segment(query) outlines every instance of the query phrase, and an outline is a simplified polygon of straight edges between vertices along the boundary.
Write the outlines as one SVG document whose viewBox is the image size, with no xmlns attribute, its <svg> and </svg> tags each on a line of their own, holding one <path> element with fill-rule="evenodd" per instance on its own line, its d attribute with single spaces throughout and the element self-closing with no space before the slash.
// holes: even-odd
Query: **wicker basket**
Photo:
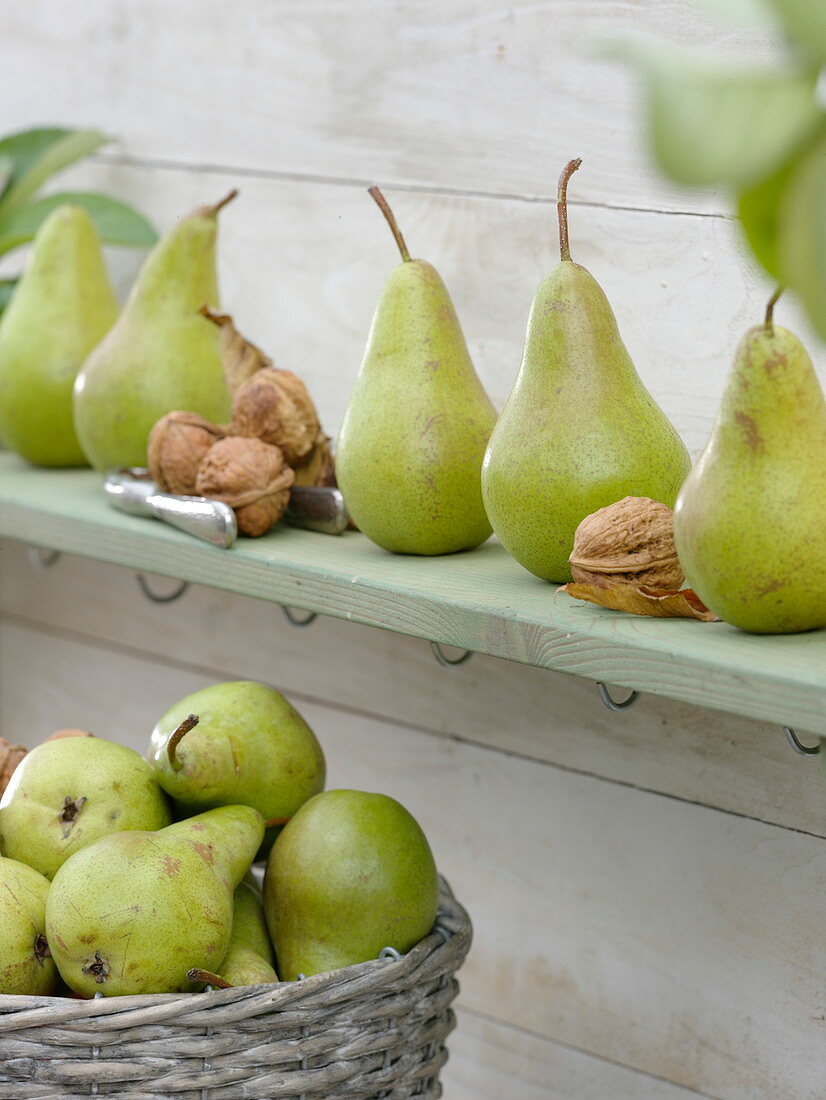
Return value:
<svg viewBox="0 0 826 1100">
<path fill-rule="evenodd" d="M 216 990 L 199 994 L 165 994 L 83 1000 L 0 995 L 0 1098 L 53 1100 L 117 1094 L 122 1100 L 235 1100 L 317 1100 L 440 1097 L 439 1073 L 447 1058 L 445 1039 L 456 1023 L 450 1006 L 459 989 L 454 975 L 465 958 L 471 942 L 471 922 L 444 882 L 435 930 L 404 956 L 385 958 L 317 975 L 295 983 Z"/>
</svg>

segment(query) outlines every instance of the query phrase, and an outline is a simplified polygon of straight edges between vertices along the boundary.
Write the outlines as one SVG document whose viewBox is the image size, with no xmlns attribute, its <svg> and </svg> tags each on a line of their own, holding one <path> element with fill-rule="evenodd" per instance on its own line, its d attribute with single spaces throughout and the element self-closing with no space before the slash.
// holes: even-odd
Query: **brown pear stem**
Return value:
<svg viewBox="0 0 826 1100">
<path fill-rule="evenodd" d="M 770 336 L 774 330 L 773 323 L 773 313 L 774 307 L 784 290 L 783 286 L 778 286 L 768 303 L 766 308 L 765 319 L 765 327 Z"/>
<path fill-rule="evenodd" d="M 177 746 L 184 736 L 198 725 L 199 721 L 199 717 L 193 714 L 189 714 L 172 733 L 169 738 L 167 745 L 167 755 L 170 764 L 175 771 L 181 770 L 182 764 L 177 760 L 176 753 Z"/>
<path fill-rule="evenodd" d="M 265 819 L 264 824 L 267 828 L 286 824 L 290 819 L 290 817 L 276 817 Z"/>
<path fill-rule="evenodd" d="M 223 327 L 228 324 L 233 320 L 230 315 L 222 314 L 215 311 L 206 303 L 202 303 L 197 312 L 219 327 Z"/>
<path fill-rule="evenodd" d="M 561 174 L 558 182 L 557 203 L 557 212 L 559 228 L 559 235 L 561 260 L 571 260 L 568 231 L 567 200 L 567 188 L 571 175 L 581 166 L 582 158 L 575 158 L 568 162 Z"/>
<path fill-rule="evenodd" d="M 186 975 L 188 980 L 194 982 L 203 982 L 211 985 L 217 988 L 234 988 L 234 986 L 218 975 L 200 968 L 191 968 Z"/>
<path fill-rule="evenodd" d="M 409 262 L 411 258 L 403 237 L 390 207 L 378 186 L 371 186 L 368 191 L 378 205 L 389 225 L 400 251 L 402 258 L 404 262 Z"/>
<path fill-rule="evenodd" d="M 207 205 L 206 210 L 208 216 L 216 216 L 220 210 L 236 198 L 239 193 L 237 189 L 232 189 L 227 195 L 214 205 Z"/>
</svg>

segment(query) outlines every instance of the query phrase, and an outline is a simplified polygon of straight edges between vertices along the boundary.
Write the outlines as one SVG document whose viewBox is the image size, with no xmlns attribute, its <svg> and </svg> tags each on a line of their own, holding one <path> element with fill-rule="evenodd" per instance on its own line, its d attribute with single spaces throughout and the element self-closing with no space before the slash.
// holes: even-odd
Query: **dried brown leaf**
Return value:
<svg viewBox="0 0 826 1100">
<path fill-rule="evenodd" d="M 626 585 L 608 588 L 580 583 L 568 583 L 559 589 L 574 598 L 586 600 L 607 608 L 644 616 L 688 618 L 708 622 L 720 621 L 718 617 L 706 607 L 692 589 L 672 590 L 662 590 L 643 587 L 635 588 Z"/>
<path fill-rule="evenodd" d="M 273 366 L 272 361 L 263 351 L 244 337 L 237 329 L 230 315 L 217 313 L 207 305 L 202 305 L 199 312 L 209 320 L 220 327 L 220 346 L 225 380 L 231 396 L 260 368 Z"/>
</svg>

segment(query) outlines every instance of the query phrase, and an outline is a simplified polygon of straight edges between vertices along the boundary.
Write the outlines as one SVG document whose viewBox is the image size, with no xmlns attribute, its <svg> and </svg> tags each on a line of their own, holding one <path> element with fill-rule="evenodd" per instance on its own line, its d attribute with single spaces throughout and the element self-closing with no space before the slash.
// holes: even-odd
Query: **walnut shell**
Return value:
<svg viewBox="0 0 826 1100">
<path fill-rule="evenodd" d="M 288 466 L 296 466 L 308 455 L 315 445 L 320 429 L 317 411 L 303 382 L 293 372 L 273 367 L 262 367 L 237 389 L 233 402 L 231 431 L 233 435 L 256 438 L 281 448 Z"/>
<path fill-rule="evenodd" d="M 13 773 L 27 753 L 27 749 L 22 746 L 11 744 L 0 736 L 0 795 L 4 792 Z"/>
<path fill-rule="evenodd" d="M 194 495 L 197 470 L 204 455 L 213 444 L 224 437 L 226 433 L 222 428 L 191 412 L 176 410 L 165 415 L 153 426 L 148 439 L 148 465 L 151 477 L 161 490 L 178 495 Z"/>
<path fill-rule="evenodd" d="M 278 447 L 254 438 L 228 436 L 213 445 L 203 458 L 197 472 L 196 489 L 198 495 L 220 500 L 230 505 L 235 511 L 239 532 L 252 536 L 264 535 L 281 517 L 289 504 L 289 489 L 295 478 L 293 470 L 286 465 L 283 453 Z"/>
<path fill-rule="evenodd" d="M 627 497 L 620 501 L 598 510 L 581 521 L 575 533 L 574 544 L 569 560 L 574 581 L 606 588 L 625 585 L 675 591 L 681 587 L 685 575 L 678 559 L 673 536 L 673 511 L 665 505 L 647 498 Z"/>
</svg>

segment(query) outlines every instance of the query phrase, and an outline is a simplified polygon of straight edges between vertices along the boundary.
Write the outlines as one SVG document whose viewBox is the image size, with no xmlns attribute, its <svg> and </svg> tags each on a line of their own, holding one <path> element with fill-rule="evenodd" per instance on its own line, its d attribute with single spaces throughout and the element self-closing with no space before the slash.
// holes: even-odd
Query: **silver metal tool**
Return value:
<svg viewBox="0 0 826 1100">
<path fill-rule="evenodd" d="M 182 531 L 222 548 L 230 547 L 237 536 L 237 524 L 233 509 L 225 503 L 202 497 L 178 496 L 160 492 L 143 468 L 124 468 L 107 473 L 104 482 L 104 490 L 110 503 L 116 508 L 129 514 L 159 519 Z"/>
<path fill-rule="evenodd" d="M 342 493 L 337 488 L 327 487 L 293 487 L 290 492 L 290 502 L 284 517 L 291 525 L 332 535 L 340 535 L 346 530 L 350 521 Z"/>
</svg>

